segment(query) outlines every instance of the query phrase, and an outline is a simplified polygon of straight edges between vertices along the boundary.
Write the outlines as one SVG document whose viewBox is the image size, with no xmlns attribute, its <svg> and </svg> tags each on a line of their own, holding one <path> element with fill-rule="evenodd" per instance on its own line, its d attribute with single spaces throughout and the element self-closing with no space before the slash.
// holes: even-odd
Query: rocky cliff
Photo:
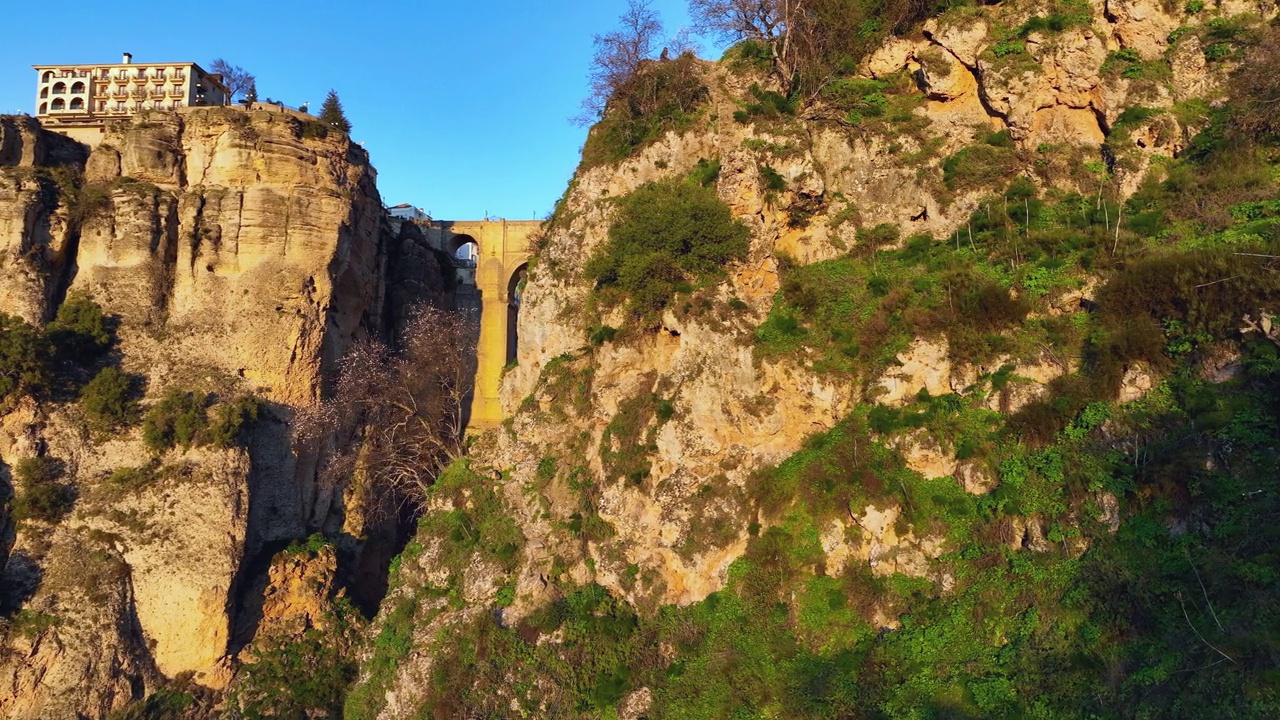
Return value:
<svg viewBox="0 0 1280 720">
<path fill-rule="evenodd" d="M 61 482 L 75 494 L 74 509 L 56 525 L 31 518 L 6 531 L 11 552 L 4 573 L 5 603 L 15 614 L 0 664 L 0 716 L 14 718 L 102 717 L 154 692 L 167 679 L 188 678 L 198 686 L 222 691 L 232 679 L 238 651 L 250 640 L 270 587 L 263 560 L 287 542 L 322 530 L 338 536 L 344 528 L 343 488 L 317 484 L 314 458 L 293 451 L 287 425 L 295 408 L 318 399 L 338 357 L 359 337 L 386 337 L 396 307 L 443 297 L 443 274 L 436 256 L 410 225 L 393 232 L 384 214 L 368 155 L 344 135 L 303 116 L 226 108 L 143 114 L 113 126 L 91 155 L 24 118 L 0 121 L 0 310 L 38 324 L 52 319 L 66 297 L 88 298 L 104 308 L 117 341 L 108 361 L 143 379 L 147 398 L 158 398 L 171 389 L 197 392 L 220 403 L 251 396 L 262 401 L 257 421 L 244 443 L 224 449 L 174 449 L 151 459 L 140 429 L 108 434 L 90 428 L 76 404 L 53 397 L 11 405 L 0 423 L 0 457 L 10 473 L 27 458 L 51 458 L 62 468 Z M 356 522 L 346 548 L 357 553 L 364 530 Z"/>
<path fill-rule="evenodd" d="M 850 699 L 784 699 L 765 689 L 812 681 L 812 692 L 837 692 L 834 678 L 860 663 L 820 636 L 837 628 L 808 621 L 850 608 L 847 652 L 855 635 L 899 629 L 912 586 L 961 607 L 973 576 L 956 554 L 1058 553 L 1070 563 L 1120 524 L 1116 487 L 1096 482 L 1056 504 L 1003 514 L 1029 468 L 1045 461 L 1031 427 L 1048 417 L 1139 400 L 1156 385 L 1168 356 L 1109 347 L 1120 360 L 1101 362 L 1089 333 L 1101 286 L 1151 258 L 1146 241 L 1191 243 L 1185 229 L 1157 233 L 1117 214 L 1141 209 L 1206 127 L 1241 56 L 1230 49 L 1245 27 L 1264 28 L 1275 7 L 1226 3 L 1217 7 L 1091 2 L 1044 7 L 1014 2 L 954 9 L 890 40 L 852 73 L 792 106 L 762 66 L 732 52 L 721 63 L 663 61 L 640 72 L 695 72 L 703 90 L 697 111 L 611 161 L 597 144 L 634 130 L 607 113 L 587 144 L 587 155 L 547 227 L 520 308 L 518 361 L 503 380 L 507 426 L 475 443 L 468 469 L 439 489 L 374 630 L 378 636 L 346 711 L 353 717 L 552 716 L 715 717 L 732 715 L 837 717 Z M 750 250 L 711 279 L 691 280 L 658 313 L 644 314 L 607 293 L 612 282 L 591 264 L 613 240 L 626 199 L 653 182 L 707 184 L 750 230 Z M 1223 318 L 1214 338 L 1232 337 L 1212 352 L 1239 358 L 1238 337 Z M 934 718 L 950 700 L 924 711 L 918 697 L 888 715 Z M 787 678 L 751 676 L 791 663 L 812 662 Z M 758 649 L 722 624 L 771 637 Z M 1077 419 L 1074 432 L 1085 438 L 1100 420 Z M 1237 301 L 1213 297 L 1224 318 Z M 991 709 L 967 696 L 953 707 Z M 1076 267 L 1084 234 L 1090 259 Z"/>
</svg>

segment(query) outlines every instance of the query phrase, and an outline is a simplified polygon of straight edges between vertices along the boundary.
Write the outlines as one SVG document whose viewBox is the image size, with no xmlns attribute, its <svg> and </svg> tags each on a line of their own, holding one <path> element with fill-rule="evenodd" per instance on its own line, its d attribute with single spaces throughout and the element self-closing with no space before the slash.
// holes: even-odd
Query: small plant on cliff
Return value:
<svg viewBox="0 0 1280 720">
<path fill-rule="evenodd" d="M 110 320 L 103 312 L 101 306 L 85 295 L 72 293 L 59 307 L 55 318 L 45 330 L 61 358 L 82 364 L 94 360 L 109 348 L 114 341 Z"/>
<path fill-rule="evenodd" d="M 47 456 L 23 459 L 13 471 L 21 490 L 13 500 L 12 511 L 15 519 L 22 520 L 34 519 L 55 524 L 70 510 L 74 501 L 74 494 L 70 487 L 59 483 L 64 471 L 63 463 Z"/>
<path fill-rule="evenodd" d="M 18 394 L 41 390 L 49 383 L 50 375 L 47 360 L 50 354 L 50 347 L 46 338 L 38 331 L 20 318 L 0 313 L 0 405 Z"/>
<path fill-rule="evenodd" d="M 204 438 L 207 443 L 213 447 L 223 449 L 231 447 L 243 440 L 244 431 L 257 421 L 262 407 L 262 400 L 253 396 L 242 396 L 214 408 L 212 421 Z"/>
<path fill-rule="evenodd" d="M 674 180 L 644 185 L 620 200 L 618 213 L 609 231 L 608 239 L 587 263 L 586 273 L 603 293 L 627 301 L 630 309 L 638 315 L 653 315 L 665 308 L 677 291 L 723 276 L 725 264 L 745 257 L 749 247 L 749 229 L 733 217 L 729 208 L 712 189 L 688 182 Z"/>
<path fill-rule="evenodd" d="M 144 417 L 143 438 L 147 447 L 157 454 L 178 446 L 187 449 L 193 445 L 207 424 L 206 412 L 207 398 L 205 394 L 170 388 L 157 403 L 150 408 Z"/>
<path fill-rule="evenodd" d="M 82 409 L 94 430 L 107 431 L 127 425 L 135 421 L 138 413 L 138 405 L 135 396 L 139 379 L 126 373 L 115 367 L 108 367 L 99 372 L 81 391 L 80 400 Z"/>
</svg>

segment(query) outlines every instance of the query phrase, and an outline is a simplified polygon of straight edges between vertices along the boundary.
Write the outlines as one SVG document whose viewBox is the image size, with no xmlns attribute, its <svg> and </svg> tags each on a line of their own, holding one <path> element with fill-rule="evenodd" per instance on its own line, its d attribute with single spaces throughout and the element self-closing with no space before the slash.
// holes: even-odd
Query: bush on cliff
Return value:
<svg viewBox="0 0 1280 720">
<path fill-rule="evenodd" d="M 109 317 L 105 316 L 100 305 L 84 295 L 72 294 L 60 305 L 56 317 L 45 329 L 50 341 L 63 359 L 82 364 L 94 360 L 109 348 L 115 340 Z"/>
<path fill-rule="evenodd" d="M 0 313 L 0 405 L 20 393 L 42 390 L 49 382 L 50 376 L 47 358 L 50 354 L 49 343 L 39 331 L 20 318 Z"/>
<path fill-rule="evenodd" d="M 639 149 L 663 136 L 668 130 L 680 131 L 688 128 L 710 95 L 701 79 L 696 58 L 689 53 L 672 61 L 648 63 L 614 91 L 601 119 L 592 129 L 582 151 L 581 169 L 625 160 Z"/>
<path fill-rule="evenodd" d="M 135 421 L 138 413 L 138 405 L 135 397 L 139 379 L 115 367 L 108 367 L 99 372 L 81 391 L 80 400 L 82 409 L 91 426 L 96 430 L 107 431 L 128 425 Z"/>
<path fill-rule="evenodd" d="M 171 387 L 158 402 L 149 409 L 144 418 L 143 439 L 148 448 L 157 454 L 178 446 L 186 449 L 193 445 L 208 423 L 205 411 L 208 399 L 205 394 L 186 391 Z"/>
<path fill-rule="evenodd" d="M 13 501 L 12 510 L 14 518 L 18 520 L 34 519 L 55 524 L 70 510 L 75 498 L 72 490 L 59 482 L 64 472 L 63 464 L 58 460 L 45 456 L 24 459 L 14 467 L 14 475 L 20 488 Z"/>
<path fill-rule="evenodd" d="M 585 271 L 608 300 L 624 298 L 633 312 L 639 315 L 652 315 L 664 309 L 677 292 L 722 276 L 726 264 L 745 257 L 749 248 L 749 229 L 733 217 L 728 206 L 718 198 L 714 189 L 679 180 L 645 184 L 619 201 L 618 213 L 610 228 L 608 238 L 587 263 Z"/>
</svg>

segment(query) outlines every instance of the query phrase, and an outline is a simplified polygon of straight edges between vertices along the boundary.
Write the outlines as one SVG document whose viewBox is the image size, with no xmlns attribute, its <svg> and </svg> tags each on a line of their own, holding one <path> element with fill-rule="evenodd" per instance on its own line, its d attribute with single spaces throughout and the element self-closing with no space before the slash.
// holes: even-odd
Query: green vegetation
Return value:
<svg viewBox="0 0 1280 720">
<path fill-rule="evenodd" d="M 81 406 L 91 427 L 101 432 L 105 432 L 126 426 L 136 421 L 139 413 L 136 395 L 140 378 L 130 375 L 115 367 L 107 367 L 102 370 L 88 383 L 81 389 L 80 400 Z"/>
<path fill-rule="evenodd" d="M 48 364 L 50 349 L 47 339 L 37 330 L 19 318 L 0 313 L 0 405 L 21 394 L 37 392 L 45 388 L 50 380 L 50 370 Z"/>
<path fill-rule="evenodd" d="M 680 132 L 692 127 L 710 93 L 702 82 L 696 60 L 692 55 L 684 55 L 670 62 L 655 63 L 642 68 L 614 91 L 600 121 L 592 128 L 582 151 L 581 170 L 623 160 L 670 131 Z"/>
<path fill-rule="evenodd" d="M 350 133 L 351 124 L 346 117 L 340 100 L 335 90 L 331 89 L 324 100 L 319 117 L 320 121 L 344 133 Z"/>
<path fill-rule="evenodd" d="M 418 537 L 440 542 L 440 553 L 434 560 L 437 566 L 449 571 L 445 587 L 426 587 L 417 594 L 397 593 L 394 589 L 399 585 L 407 563 L 413 563 L 423 551 L 422 544 L 411 543 L 392 566 L 392 594 L 386 601 L 390 609 L 383 612 L 381 628 L 373 641 L 371 658 L 365 666 L 367 678 L 352 689 L 345 702 L 345 717 L 354 720 L 372 720 L 381 710 L 399 664 L 411 651 L 414 627 L 427 622 L 443 609 L 441 597 L 454 607 L 461 607 L 461 585 L 467 569 L 477 563 L 492 563 L 509 571 L 514 569 L 525 540 L 519 526 L 511 519 L 491 481 L 473 472 L 464 459 L 450 465 L 433 486 L 428 507 L 445 508 L 429 512 L 420 520 Z M 502 585 L 495 602 L 498 606 L 509 605 L 514 599 L 514 585 L 510 579 Z"/>
<path fill-rule="evenodd" d="M 964 148 L 945 160 L 943 167 L 943 178 L 948 191 L 968 191 L 999 186 L 1022 167 L 1023 163 L 1014 147 L 1008 131 L 1001 131 L 987 136 L 983 142 Z"/>
<path fill-rule="evenodd" d="M 366 624 L 358 612 L 346 599 L 337 599 L 325 620 L 325 629 L 309 628 L 298 637 L 286 635 L 255 639 L 255 659 L 241 668 L 230 702 L 236 709 L 236 716 L 248 720 L 285 717 L 308 718 L 342 718 L 345 694 L 357 674 L 352 650 L 357 631 Z"/>
<path fill-rule="evenodd" d="M 749 232 L 745 225 L 733 218 L 727 205 L 717 197 L 714 189 L 687 181 L 673 180 L 644 185 L 618 201 L 619 206 L 608 237 L 587 263 L 585 270 L 605 302 L 625 301 L 633 313 L 644 317 L 656 314 L 666 307 L 677 292 L 691 290 L 694 286 L 723 276 L 725 265 L 746 256 Z"/>
<path fill-rule="evenodd" d="M 60 305 L 55 318 L 46 329 L 46 333 L 61 358 L 82 364 L 95 360 L 114 343 L 114 335 L 109 325 L 109 321 L 98 304 L 85 296 L 73 294 Z"/>
<path fill-rule="evenodd" d="M 213 408 L 213 418 L 204 439 L 206 443 L 216 448 L 225 449 L 236 445 L 244 440 L 243 432 L 258 420 L 262 405 L 262 400 L 254 396 L 241 396 Z"/>
<path fill-rule="evenodd" d="M 59 308 L 56 318 L 44 328 L 35 327 L 20 318 L 0 313 L 0 408 L 23 396 L 43 397 L 46 393 L 58 395 L 66 390 L 74 393 L 92 368 L 115 342 L 112 320 L 103 314 L 100 306 L 83 295 L 72 294 Z"/>
<path fill-rule="evenodd" d="M 148 409 L 143 418 L 143 440 L 153 453 L 159 454 L 176 447 L 186 450 L 193 446 L 211 446 L 218 449 L 229 448 L 243 441 L 245 429 L 257 421 L 263 402 L 254 396 L 242 396 L 212 406 L 213 418 L 209 418 L 209 408 L 214 396 L 200 392 L 185 391 L 179 388 L 169 388 L 161 398 Z"/>
<path fill-rule="evenodd" d="M 70 511 L 75 499 L 74 491 L 70 487 L 59 482 L 64 474 L 64 466 L 62 462 L 47 456 L 24 458 L 12 470 L 20 490 L 12 501 L 12 514 L 16 520 L 37 520 L 55 524 Z"/>
<path fill-rule="evenodd" d="M 7 639 L 14 635 L 22 636 L 28 639 L 35 639 L 39 634 L 52 627 L 57 626 L 60 622 L 58 618 L 49 614 L 27 608 L 20 610 L 8 617 L 0 617 L 0 639 Z"/>
<path fill-rule="evenodd" d="M 775 119 L 781 117 L 795 115 L 798 103 L 798 98 L 790 98 L 774 91 L 763 90 L 758 84 L 753 84 L 749 90 L 752 100 L 746 102 L 741 110 L 735 111 L 734 118 L 738 123 L 746 123 L 756 119 Z"/>
<path fill-rule="evenodd" d="M 187 449 L 196 443 L 197 438 L 207 425 L 206 408 L 209 400 L 206 395 L 171 387 L 146 413 L 143 420 L 143 439 L 148 448 L 158 454 L 176 447 Z"/>
<path fill-rule="evenodd" d="M 125 707 L 111 712 L 107 715 L 107 720 L 182 720 L 196 704 L 196 698 L 191 694 L 174 689 L 162 688 L 142 700 L 132 703 Z"/>
</svg>

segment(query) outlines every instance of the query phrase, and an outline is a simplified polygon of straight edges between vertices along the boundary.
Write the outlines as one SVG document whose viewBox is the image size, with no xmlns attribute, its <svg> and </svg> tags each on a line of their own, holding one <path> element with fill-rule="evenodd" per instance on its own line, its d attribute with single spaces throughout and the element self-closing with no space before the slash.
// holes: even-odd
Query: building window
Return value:
<svg viewBox="0 0 1280 720">
<path fill-rule="evenodd" d="M 73 98 L 70 104 L 69 109 L 73 111 L 84 111 L 84 102 L 83 98 Z"/>
<path fill-rule="evenodd" d="M 123 101 L 116 101 L 116 111 L 123 112 L 126 110 L 126 103 Z"/>
<path fill-rule="evenodd" d="M 48 82 L 54 77 L 54 73 L 51 71 L 45 71 L 42 76 L 42 82 Z"/>
<path fill-rule="evenodd" d="M 48 103 L 41 103 L 39 107 L 39 115 L 43 115 L 48 113 Z"/>
<path fill-rule="evenodd" d="M 71 94 L 83 94 L 85 91 L 85 84 L 82 82 L 77 82 L 72 85 L 71 90 Z"/>
<path fill-rule="evenodd" d="M 43 99 L 48 97 L 49 93 L 49 89 L 46 87 L 41 89 L 40 96 Z"/>
<path fill-rule="evenodd" d="M 53 86 L 52 90 L 53 94 L 66 94 L 66 84 L 62 82 L 58 82 Z"/>
<path fill-rule="evenodd" d="M 51 108 L 54 111 L 60 111 L 65 109 L 65 103 L 62 98 L 58 98 L 53 101 Z"/>
<path fill-rule="evenodd" d="M 107 101 L 98 101 L 97 108 L 98 112 L 106 112 Z"/>
</svg>

